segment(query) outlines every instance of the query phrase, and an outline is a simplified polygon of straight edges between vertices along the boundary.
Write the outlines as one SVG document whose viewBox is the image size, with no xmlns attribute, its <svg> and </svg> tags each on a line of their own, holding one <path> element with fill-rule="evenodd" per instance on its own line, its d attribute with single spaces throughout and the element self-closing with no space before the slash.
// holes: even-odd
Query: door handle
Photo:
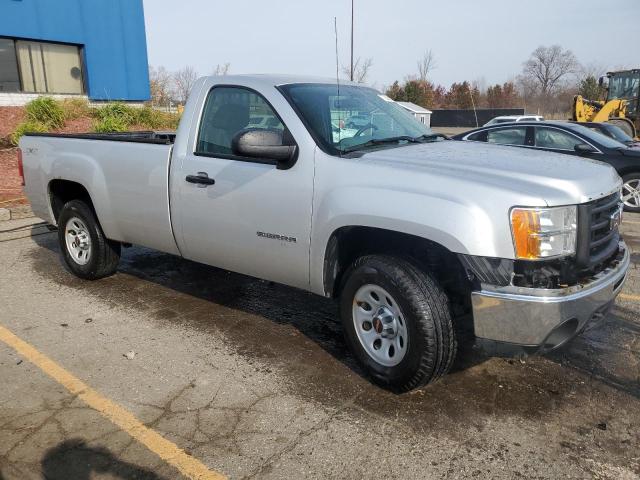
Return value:
<svg viewBox="0 0 640 480">
<path fill-rule="evenodd" d="M 188 183 L 192 183 L 201 186 L 206 186 L 215 184 L 215 179 L 209 178 L 207 172 L 198 172 L 197 175 L 187 175 L 185 179 Z"/>
</svg>

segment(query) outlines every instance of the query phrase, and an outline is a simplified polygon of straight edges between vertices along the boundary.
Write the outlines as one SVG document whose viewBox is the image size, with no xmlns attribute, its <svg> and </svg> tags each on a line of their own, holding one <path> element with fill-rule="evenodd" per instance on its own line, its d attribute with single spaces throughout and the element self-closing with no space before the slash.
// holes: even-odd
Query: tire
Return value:
<svg viewBox="0 0 640 480">
<path fill-rule="evenodd" d="M 340 298 L 340 311 L 346 340 L 359 362 L 376 383 L 385 388 L 398 392 L 405 392 L 427 384 L 436 380 L 448 372 L 454 360 L 457 349 L 457 342 L 447 296 L 433 277 L 417 267 L 409 260 L 390 256 L 372 255 L 358 258 L 346 273 Z M 371 310 L 367 310 L 367 301 Z"/>
<path fill-rule="evenodd" d="M 58 238 L 63 257 L 70 270 L 78 277 L 89 280 L 95 280 L 109 276 L 116 272 L 120 257 L 120 243 L 112 241 L 106 238 L 92 209 L 83 201 L 73 200 L 64 205 L 58 219 Z"/>
<path fill-rule="evenodd" d="M 630 173 L 623 176 L 623 182 L 622 197 L 625 211 L 629 212 L 640 213 L 640 172 L 633 172 L 635 173 Z"/>
<path fill-rule="evenodd" d="M 636 135 L 636 131 L 635 126 L 632 121 L 626 118 L 610 118 L 607 122 L 618 127 L 624 131 L 628 135 L 634 139 Z"/>
</svg>

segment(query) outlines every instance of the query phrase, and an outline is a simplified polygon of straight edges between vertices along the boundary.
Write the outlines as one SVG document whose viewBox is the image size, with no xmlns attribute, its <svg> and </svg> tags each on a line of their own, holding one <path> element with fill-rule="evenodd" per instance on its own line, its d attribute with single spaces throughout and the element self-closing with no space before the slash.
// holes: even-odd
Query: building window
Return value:
<svg viewBox="0 0 640 480">
<path fill-rule="evenodd" d="M 0 38 L 0 92 L 15 92 L 20 91 L 20 79 L 18 71 L 17 60 L 14 40 L 8 39 Z"/>
<path fill-rule="evenodd" d="M 18 91 L 36 93 L 83 94 L 84 88 L 80 50 L 78 46 L 52 43 L 7 39 L 0 39 L 0 91 Z"/>
</svg>

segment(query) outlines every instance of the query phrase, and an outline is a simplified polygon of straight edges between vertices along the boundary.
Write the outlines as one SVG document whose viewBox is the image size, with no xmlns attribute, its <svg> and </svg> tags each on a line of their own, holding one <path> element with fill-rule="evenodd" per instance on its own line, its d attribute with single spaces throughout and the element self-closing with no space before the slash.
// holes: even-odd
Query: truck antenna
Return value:
<svg viewBox="0 0 640 480">
<path fill-rule="evenodd" d="M 339 95 L 339 66 L 338 45 L 338 40 L 337 21 L 337 17 L 334 17 L 334 24 L 335 40 L 335 44 L 336 66 L 336 78 L 338 90 L 338 97 Z"/>
<path fill-rule="evenodd" d="M 338 41 L 337 21 L 337 17 L 334 17 L 335 46 L 336 64 L 336 78 L 337 88 L 336 105 L 338 112 L 338 141 L 340 141 L 341 131 L 341 126 L 342 118 L 341 120 L 340 99 L 340 92 L 339 69 Z"/>
</svg>

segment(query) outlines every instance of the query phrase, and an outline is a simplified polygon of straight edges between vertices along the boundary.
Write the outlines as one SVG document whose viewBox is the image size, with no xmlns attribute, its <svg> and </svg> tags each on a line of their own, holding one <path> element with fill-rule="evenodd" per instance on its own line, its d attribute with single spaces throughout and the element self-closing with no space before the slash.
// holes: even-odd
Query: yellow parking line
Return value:
<svg viewBox="0 0 640 480">
<path fill-rule="evenodd" d="M 617 296 L 620 298 L 624 300 L 635 301 L 640 302 L 640 296 L 636 295 L 632 295 L 623 293 L 621 293 Z"/>
<path fill-rule="evenodd" d="M 130 412 L 114 402 L 103 396 L 49 358 L 21 339 L 0 324 L 0 340 L 17 352 L 91 407 L 107 418 L 166 462 L 175 467 L 184 475 L 190 479 L 197 480 L 217 480 L 226 479 L 224 475 L 210 470 L 202 463 L 186 453 L 176 445 L 163 437 L 155 431 L 147 427 Z"/>
</svg>

